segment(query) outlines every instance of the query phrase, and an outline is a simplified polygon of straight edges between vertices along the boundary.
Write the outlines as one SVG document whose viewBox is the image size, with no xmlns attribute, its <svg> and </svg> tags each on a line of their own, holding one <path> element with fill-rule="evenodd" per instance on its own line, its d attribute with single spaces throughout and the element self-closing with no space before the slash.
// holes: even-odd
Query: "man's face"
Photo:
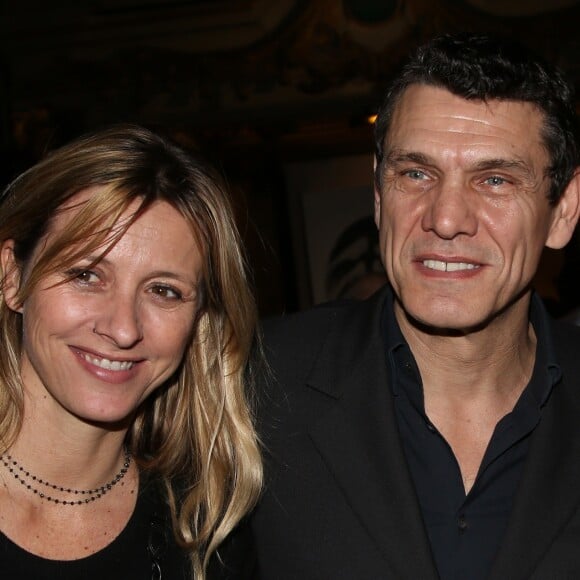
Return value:
<svg viewBox="0 0 580 580">
<path fill-rule="evenodd" d="M 405 91 L 395 110 L 386 140 L 380 192 L 375 191 L 375 219 L 380 230 L 381 252 L 388 276 L 397 297 L 397 313 L 400 319 L 403 311 L 421 324 L 444 331 L 468 332 L 485 324 L 501 312 L 509 315 L 516 303 L 527 308 L 527 290 L 536 270 L 544 244 L 556 248 L 566 244 L 574 228 L 562 223 L 565 198 L 556 208 L 549 205 L 546 195 L 549 183 L 546 173 L 550 158 L 541 141 L 542 114 L 530 103 L 503 101 L 469 101 L 436 87 L 413 85 Z"/>
</svg>

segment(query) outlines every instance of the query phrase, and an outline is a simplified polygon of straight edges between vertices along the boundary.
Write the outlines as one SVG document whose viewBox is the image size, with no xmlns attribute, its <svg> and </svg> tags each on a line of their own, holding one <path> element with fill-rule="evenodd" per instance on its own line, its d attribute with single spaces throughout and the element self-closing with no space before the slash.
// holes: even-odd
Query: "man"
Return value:
<svg viewBox="0 0 580 580">
<path fill-rule="evenodd" d="M 269 476 L 265 493 L 251 521 L 260 577 L 268 580 L 483 579 L 580 579 L 580 331 L 551 322 L 531 285 L 544 246 L 561 249 L 571 238 L 580 210 L 579 152 L 573 99 L 560 74 L 515 46 L 481 36 L 459 35 L 438 37 L 414 54 L 392 86 L 376 123 L 375 216 L 389 286 L 363 303 L 331 304 L 268 324 L 264 334 L 271 374 L 260 417 Z"/>
</svg>

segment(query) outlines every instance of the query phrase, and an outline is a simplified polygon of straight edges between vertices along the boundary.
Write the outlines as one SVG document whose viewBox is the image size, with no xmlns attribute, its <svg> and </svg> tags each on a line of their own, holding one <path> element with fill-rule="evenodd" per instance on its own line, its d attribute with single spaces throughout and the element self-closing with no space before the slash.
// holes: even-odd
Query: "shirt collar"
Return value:
<svg viewBox="0 0 580 580">
<path fill-rule="evenodd" d="M 536 356 L 532 378 L 527 389 L 539 407 L 543 406 L 546 402 L 554 385 L 560 381 L 562 376 L 561 368 L 557 361 L 554 344 L 551 331 L 550 318 L 544 305 L 537 293 L 533 292 L 530 303 L 530 320 L 536 336 Z M 416 363 L 411 351 L 402 333 L 394 312 L 394 297 L 392 289 L 386 296 L 383 312 L 383 334 L 386 342 L 387 358 L 393 380 L 391 380 L 391 388 L 394 395 L 398 395 L 399 383 L 396 379 L 397 370 L 411 364 L 416 367 Z"/>
</svg>

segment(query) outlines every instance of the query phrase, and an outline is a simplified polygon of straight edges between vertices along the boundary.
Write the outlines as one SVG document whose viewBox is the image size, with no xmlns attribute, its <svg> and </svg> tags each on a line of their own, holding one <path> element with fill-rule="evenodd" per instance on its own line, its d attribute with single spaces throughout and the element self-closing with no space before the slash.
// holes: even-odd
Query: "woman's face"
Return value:
<svg viewBox="0 0 580 580">
<path fill-rule="evenodd" d="M 123 236 L 95 266 L 89 266 L 97 256 L 86 256 L 72 267 L 44 278 L 21 306 L 13 298 L 19 283 L 17 272 L 8 279 L 5 295 L 8 306 L 22 314 L 23 342 L 21 369 L 25 395 L 47 417 L 81 420 L 85 422 L 110 423 L 124 421 L 157 388 L 165 382 L 177 368 L 192 335 L 202 269 L 202 257 L 189 224 L 168 202 L 156 202 L 131 225 Z M 91 196 L 89 191 L 79 193 L 70 201 L 71 209 L 60 213 L 52 223 L 45 242 L 63 230 L 78 209 L 71 206 Z M 2 262 L 6 272 L 13 260 L 11 241 L 2 246 Z M 63 282 L 73 274 L 73 280 Z"/>
</svg>

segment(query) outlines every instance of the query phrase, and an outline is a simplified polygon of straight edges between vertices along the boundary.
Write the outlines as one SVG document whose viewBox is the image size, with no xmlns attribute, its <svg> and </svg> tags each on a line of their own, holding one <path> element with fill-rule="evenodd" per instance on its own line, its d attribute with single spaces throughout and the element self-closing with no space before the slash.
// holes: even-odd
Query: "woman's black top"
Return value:
<svg viewBox="0 0 580 580">
<path fill-rule="evenodd" d="M 134 512 L 123 530 L 108 546 L 97 552 L 84 558 L 69 561 L 51 560 L 36 556 L 21 548 L 0 532 L 0 579 L 53 580 L 191 580 L 192 576 L 189 560 L 184 552 L 177 545 L 171 530 L 169 511 L 162 499 L 162 495 L 158 487 L 152 483 L 143 482 L 140 488 L 139 495 Z"/>
</svg>

